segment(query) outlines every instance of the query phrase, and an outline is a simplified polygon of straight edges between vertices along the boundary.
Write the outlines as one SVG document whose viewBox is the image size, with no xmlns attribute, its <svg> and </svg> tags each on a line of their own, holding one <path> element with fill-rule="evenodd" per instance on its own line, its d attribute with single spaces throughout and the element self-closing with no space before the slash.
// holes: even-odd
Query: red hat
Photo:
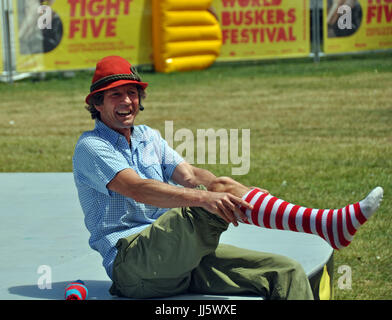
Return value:
<svg viewBox="0 0 392 320">
<path fill-rule="evenodd" d="M 127 84 L 139 84 L 144 90 L 148 85 L 148 83 L 142 82 L 140 77 L 137 73 L 135 69 L 128 61 L 121 57 L 117 56 L 107 56 L 99 61 L 96 66 L 96 69 L 92 80 L 92 84 L 90 88 L 90 94 L 86 97 L 85 101 L 88 105 L 90 100 L 91 96 L 98 92 Z"/>
</svg>

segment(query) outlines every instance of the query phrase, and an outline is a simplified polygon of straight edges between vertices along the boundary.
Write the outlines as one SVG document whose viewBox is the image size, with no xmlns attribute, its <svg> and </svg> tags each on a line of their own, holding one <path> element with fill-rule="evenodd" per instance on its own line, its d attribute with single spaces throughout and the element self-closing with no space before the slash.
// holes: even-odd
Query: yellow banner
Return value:
<svg viewBox="0 0 392 320">
<path fill-rule="evenodd" d="M 355 52 L 360 51 L 386 49 L 392 48 L 392 0 L 324 0 L 323 6 L 324 10 L 324 52 L 328 54 L 333 53 Z"/>
<path fill-rule="evenodd" d="M 274 58 L 308 56 L 310 53 L 310 0 L 213 0 L 213 9 L 216 13 L 222 29 L 223 44 L 219 60 Z"/>
<path fill-rule="evenodd" d="M 16 68 L 18 72 L 35 71 L 72 70 L 94 68 L 97 61 L 106 55 L 120 55 L 127 59 L 134 65 L 152 63 L 151 27 L 151 0 L 51 0 L 47 1 L 33 0 L 14 0 L 15 16 L 15 30 Z"/>
</svg>

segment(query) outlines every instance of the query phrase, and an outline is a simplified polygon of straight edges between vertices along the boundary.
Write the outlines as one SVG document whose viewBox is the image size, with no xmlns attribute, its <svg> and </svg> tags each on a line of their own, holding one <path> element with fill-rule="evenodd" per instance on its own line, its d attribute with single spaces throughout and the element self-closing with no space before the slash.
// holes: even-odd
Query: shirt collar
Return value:
<svg viewBox="0 0 392 320">
<path fill-rule="evenodd" d="M 125 137 L 121 134 L 110 128 L 100 120 L 96 120 L 95 128 L 98 132 L 100 136 L 106 139 L 112 144 L 115 146 L 121 146 L 125 145 L 129 146 Z"/>
<path fill-rule="evenodd" d="M 100 136 L 108 140 L 112 144 L 116 146 L 130 147 L 125 137 L 121 134 L 110 128 L 105 124 L 101 121 L 97 119 L 96 121 L 95 128 L 98 132 Z M 132 127 L 131 132 L 131 148 L 134 149 L 137 145 L 145 140 L 144 135 L 136 127 Z"/>
</svg>

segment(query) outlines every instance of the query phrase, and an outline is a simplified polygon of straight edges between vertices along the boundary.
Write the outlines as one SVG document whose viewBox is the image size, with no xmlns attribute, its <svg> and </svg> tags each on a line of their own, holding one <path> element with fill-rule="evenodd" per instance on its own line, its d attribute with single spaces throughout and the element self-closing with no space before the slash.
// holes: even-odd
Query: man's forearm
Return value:
<svg viewBox="0 0 392 320">
<path fill-rule="evenodd" d="M 191 186 L 189 187 L 195 187 L 199 185 L 204 185 L 208 190 L 210 185 L 217 177 L 209 171 L 207 170 L 195 167 L 193 167 L 193 171 L 194 175 Z"/>
<path fill-rule="evenodd" d="M 140 177 L 136 176 L 133 170 L 122 170 L 107 186 L 109 189 L 130 198 L 134 199 L 135 201 L 163 208 L 167 208 L 191 206 L 202 206 L 207 196 L 203 190 L 196 190 L 191 188 L 174 186 L 166 183 L 151 179 L 141 179 Z"/>
<path fill-rule="evenodd" d="M 207 170 L 198 168 L 191 165 L 185 162 L 184 163 L 179 164 L 175 170 L 172 176 L 173 181 L 183 186 L 190 188 L 194 188 L 200 185 L 204 185 L 210 191 L 209 185 L 216 179 L 216 176 Z"/>
<path fill-rule="evenodd" d="M 165 208 L 201 206 L 205 204 L 206 195 L 207 191 L 185 187 L 179 187 L 175 186 L 155 180 L 145 179 L 130 189 L 131 197 L 136 201 L 151 205 L 158 207 Z"/>
</svg>

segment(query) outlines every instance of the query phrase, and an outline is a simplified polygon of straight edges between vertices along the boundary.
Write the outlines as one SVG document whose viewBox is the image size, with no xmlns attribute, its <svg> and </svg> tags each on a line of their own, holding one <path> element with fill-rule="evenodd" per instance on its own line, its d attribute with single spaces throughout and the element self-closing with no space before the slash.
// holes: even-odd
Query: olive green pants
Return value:
<svg viewBox="0 0 392 320">
<path fill-rule="evenodd" d="M 113 266 L 113 284 L 110 290 L 110 294 L 137 299 L 163 297 L 192 292 L 196 293 L 232 295 L 241 294 L 255 294 L 268 299 L 314 299 L 306 274 L 300 264 L 288 258 L 282 256 L 243 249 L 228 245 L 219 244 L 220 235 L 227 229 L 228 225 L 224 220 L 201 208 L 192 207 L 172 209 L 161 216 L 155 222 L 140 233 L 119 240 L 117 244 L 118 253 Z"/>
</svg>

